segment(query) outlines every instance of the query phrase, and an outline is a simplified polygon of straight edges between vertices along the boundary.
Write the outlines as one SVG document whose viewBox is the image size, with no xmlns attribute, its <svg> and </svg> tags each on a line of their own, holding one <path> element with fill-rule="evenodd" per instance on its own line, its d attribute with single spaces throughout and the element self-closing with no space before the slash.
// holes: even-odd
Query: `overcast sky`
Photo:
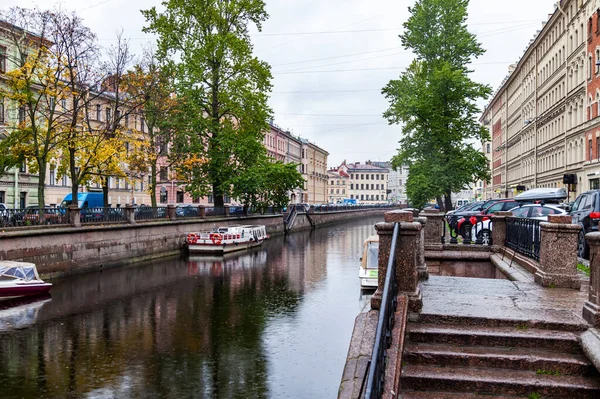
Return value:
<svg viewBox="0 0 600 399">
<path fill-rule="evenodd" d="M 415 1 L 409 0 L 265 0 L 270 19 L 264 24 L 262 33 L 253 34 L 256 55 L 273 66 L 274 86 L 270 101 L 276 124 L 315 143 L 329 152 L 328 166 L 339 165 L 345 158 L 349 162 L 372 160 L 387 161 L 395 154 L 400 134 L 399 126 L 389 126 L 381 116 L 388 104 L 379 91 L 391 79 L 395 79 L 410 63 L 412 55 L 401 47 L 399 36 L 402 24 L 408 17 L 408 8 Z M 471 0 L 468 24 L 488 52 L 473 63 L 473 78 L 496 89 L 506 75 L 509 64 L 517 62 L 529 41 L 554 9 L 554 0 L 505 0 L 501 1 Z M 141 54 L 141 47 L 154 39 L 140 31 L 146 23 L 139 10 L 155 6 L 160 10 L 160 0 L 62 0 L 62 8 L 78 11 L 92 30 L 96 32 L 102 45 L 109 46 L 117 30 L 123 27 L 125 37 L 130 38 L 134 51 Z M 8 8 L 12 6 L 52 8 L 57 4 L 54 0 L 2 0 L 0 8 Z"/>
</svg>

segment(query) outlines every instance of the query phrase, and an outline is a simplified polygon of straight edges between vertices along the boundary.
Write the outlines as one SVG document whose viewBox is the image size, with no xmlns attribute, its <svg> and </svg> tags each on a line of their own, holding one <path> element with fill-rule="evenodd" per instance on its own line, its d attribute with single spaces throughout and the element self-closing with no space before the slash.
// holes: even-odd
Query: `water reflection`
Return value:
<svg viewBox="0 0 600 399">
<path fill-rule="evenodd" d="M 169 259 L 148 264 L 78 276 L 54 282 L 51 301 L 24 305 L 27 322 L 0 329 L 0 382 L 2 398 L 225 398 L 332 397 L 336 395 L 355 317 L 368 299 L 359 295 L 358 262 L 363 240 L 373 232 L 374 218 L 357 222 L 270 239 L 259 249 L 222 258 Z M 10 320 L 0 314 L 0 327 Z"/>
</svg>

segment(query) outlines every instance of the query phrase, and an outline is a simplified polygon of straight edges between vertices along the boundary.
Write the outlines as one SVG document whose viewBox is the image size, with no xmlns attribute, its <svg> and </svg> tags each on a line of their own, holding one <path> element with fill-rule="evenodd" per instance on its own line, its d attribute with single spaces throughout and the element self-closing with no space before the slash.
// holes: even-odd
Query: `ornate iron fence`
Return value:
<svg viewBox="0 0 600 399">
<path fill-rule="evenodd" d="M 149 220 L 164 219 L 168 218 L 167 207 L 157 207 L 155 208 L 151 207 L 141 206 L 135 208 L 134 212 L 134 216 L 135 220 Z"/>
<path fill-rule="evenodd" d="M 523 218 L 510 217 L 506 219 L 506 235 L 505 246 L 514 250 L 519 253 L 535 260 L 539 260 L 541 233 L 540 222 L 539 220 Z"/>
<path fill-rule="evenodd" d="M 124 208 L 116 207 L 117 208 L 105 207 L 96 207 L 94 208 L 85 208 L 81 209 L 80 214 L 80 219 L 81 223 L 90 224 L 112 222 L 123 222 L 127 221 L 125 210 Z"/>
<path fill-rule="evenodd" d="M 40 211 L 39 207 L 33 206 L 22 209 L 4 209 L 0 211 L 0 227 L 15 227 L 24 226 L 47 225 L 56 225 L 69 224 L 67 213 L 65 208 L 55 208 L 47 207 Z"/>
<path fill-rule="evenodd" d="M 387 351 L 390 347 L 392 342 L 392 331 L 394 324 L 394 319 L 397 303 L 397 295 L 398 291 L 396 275 L 395 253 L 400 227 L 400 223 L 395 223 L 393 232 L 392 241 L 382 298 L 372 355 L 368 367 L 368 374 L 366 384 L 365 398 L 369 399 L 376 398 L 381 398 L 384 390 L 386 365 L 387 361 Z M 362 398 L 362 389 L 359 395 Z"/>
<path fill-rule="evenodd" d="M 492 232 L 493 226 L 492 219 L 492 215 L 479 215 L 465 216 L 447 215 L 444 223 L 441 241 L 444 244 L 449 236 L 449 244 L 457 244 L 461 243 L 465 244 L 492 245 Z"/>
</svg>

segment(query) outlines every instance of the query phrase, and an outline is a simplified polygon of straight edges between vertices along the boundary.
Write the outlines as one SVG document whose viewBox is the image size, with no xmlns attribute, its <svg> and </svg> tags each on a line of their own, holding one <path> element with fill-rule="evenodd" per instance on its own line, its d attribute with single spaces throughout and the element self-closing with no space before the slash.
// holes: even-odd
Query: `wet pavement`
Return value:
<svg viewBox="0 0 600 399">
<path fill-rule="evenodd" d="M 544 288 L 532 282 L 517 282 L 508 280 L 431 276 L 428 280 L 421 283 L 421 288 L 423 295 L 423 304 L 422 315 L 438 315 L 454 317 L 471 317 L 475 318 L 520 321 L 532 323 L 545 323 L 570 324 L 574 326 L 587 324 L 582 317 L 583 303 L 588 299 L 587 286 L 579 290 L 556 288 Z"/>
<path fill-rule="evenodd" d="M 271 238 L 261 248 L 224 258 L 202 257 L 171 259 L 72 277 L 53 282 L 52 297 L 8 308 L 0 303 L 0 398 L 318 398 L 335 397 L 339 386 L 355 318 L 368 303 L 369 297 L 360 294 L 358 267 L 364 238 L 374 233 L 373 225 L 381 218 L 371 218 L 320 229 Z"/>
</svg>

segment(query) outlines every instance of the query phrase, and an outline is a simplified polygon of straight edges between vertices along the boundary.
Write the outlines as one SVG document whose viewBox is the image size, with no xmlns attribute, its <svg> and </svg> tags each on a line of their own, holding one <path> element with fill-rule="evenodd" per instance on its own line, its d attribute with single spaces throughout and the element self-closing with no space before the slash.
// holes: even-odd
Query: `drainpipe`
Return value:
<svg viewBox="0 0 600 399">
<path fill-rule="evenodd" d="M 565 41 L 569 40 L 568 39 L 569 22 L 566 14 L 563 10 L 561 6 L 562 0 L 557 1 L 557 7 L 558 9 L 565 19 Z M 564 147 L 564 157 L 563 161 L 564 165 L 564 174 L 568 170 L 567 157 L 567 150 L 568 152 L 566 130 L 565 128 Z M 564 54 L 565 60 L 564 64 L 565 76 L 565 82 L 567 82 L 567 67 L 566 67 L 568 56 L 567 54 Z M 566 100 L 568 90 L 569 92 L 568 84 L 566 84 L 566 89 L 564 95 Z M 537 158 L 536 161 L 536 172 L 535 176 L 537 182 Z M 537 151 L 537 131 L 536 133 L 536 153 Z M 566 101 L 565 102 L 565 114 L 567 110 Z M 565 46 L 566 49 L 569 46 Z M 536 102 L 537 100 L 537 94 L 536 96 Z M 575 192 L 575 196 L 578 194 Z M 567 202 L 569 199 L 567 197 Z M 537 91 L 537 84 L 536 89 Z M 537 67 L 537 61 L 536 64 Z"/>
<path fill-rule="evenodd" d="M 14 209 L 19 209 L 18 187 L 19 172 L 19 168 L 17 167 L 15 168 L 14 181 Z"/>
</svg>

